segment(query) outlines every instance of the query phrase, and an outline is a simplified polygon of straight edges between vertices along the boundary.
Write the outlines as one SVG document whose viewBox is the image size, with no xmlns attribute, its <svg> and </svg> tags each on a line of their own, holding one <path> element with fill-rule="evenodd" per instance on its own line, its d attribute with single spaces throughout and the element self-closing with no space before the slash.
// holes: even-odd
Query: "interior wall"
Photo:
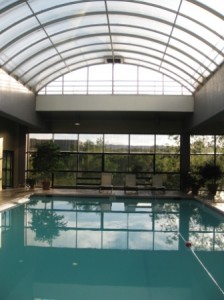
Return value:
<svg viewBox="0 0 224 300">
<path fill-rule="evenodd" d="M 3 136 L 2 138 L 0 134 L 0 192 L 2 189 L 2 171 L 3 163 L 2 165 L 3 159 Z"/>
<path fill-rule="evenodd" d="M 36 96 L 31 92 L 10 76 L 0 69 L 0 116 L 7 118 L 28 126 L 41 128 L 44 125 L 43 122 L 37 114 L 35 109 L 36 105 Z"/>
<path fill-rule="evenodd" d="M 164 134 L 181 133 L 183 129 L 185 118 L 193 113 L 194 102 L 192 96 L 148 95 L 38 95 L 36 109 L 43 117 L 48 124 L 47 130 L 53 132 L 60 132 L 101 133 L 162 133 Z M 78 117 L 80 123 L 79 127 L 74 126 Z"/>
<path fill-rule="evenodd" d="M 74 112 L 78 111 L 105 112 L 177 112 L 193 112 L 194 108 L 194 101 L 193 96 L 172 95 L 38 95 L 36 98 L 36 111 L 39 112 Z"/>
<path fill-rule="evenodd" d="M 216 71 L 216 72 L 199 91 L 195 93 L 195 100 L 194 113 L 190 119 L 188 123 L 189 129 L 194 131 L 194 133 L 201 134 L 199 133 L 208 134 L 223 134 L 224 110 L 224 65 Z"/>
<path fill-rule="evenodd" d="M 3 150 L 13 151 L 14 155 L 14 176 L 13 180 L 14 184 L 15 187 L 24 185 L 25 181 L 25 153 L 26 131 L 27 131 L 26 127 L 19 125 L 19 124 L 5 118 L 1 117 L 0 118 L 0 139 L 2 140 L 3 146 Z M 2 173 L 2 166 L 1 168 L 0 167 Z"/>
<path fill-rule="evenodd" d="M 183 120 L 177 119 L 166 120 L 162 119 L 158 116 L 154 116 L 148 119 L 142 119 L 134 120 L 127 119 L 109 120 L 111 119 L 104 120 L 102 119 L 98 120 L 88 119 L 80 120 L 80 126 L 76 126 L 75 121 L 67 120 L 69 121 L 53 120 L 51 123 L 51 127 L 49 128 L 51 132 L 60 133 L 109 133 L 113 134 L 120 133 L 126 134 L 130 133 L 135 134 L 180 134 L 183 129 Z"/>
</svg>

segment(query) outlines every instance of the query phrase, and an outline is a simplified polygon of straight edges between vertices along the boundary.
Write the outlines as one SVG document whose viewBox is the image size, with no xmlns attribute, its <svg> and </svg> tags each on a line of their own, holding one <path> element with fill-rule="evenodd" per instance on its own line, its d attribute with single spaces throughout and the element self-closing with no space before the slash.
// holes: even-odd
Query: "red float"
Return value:
<svg viewBox="0 0 224 300">
<path fill-rule="evenodd" d="M 189 241 L 188 241 L 185 243 L 186 247 L 190 248 L 192 245 L 193 244 Z"/>
</svg>

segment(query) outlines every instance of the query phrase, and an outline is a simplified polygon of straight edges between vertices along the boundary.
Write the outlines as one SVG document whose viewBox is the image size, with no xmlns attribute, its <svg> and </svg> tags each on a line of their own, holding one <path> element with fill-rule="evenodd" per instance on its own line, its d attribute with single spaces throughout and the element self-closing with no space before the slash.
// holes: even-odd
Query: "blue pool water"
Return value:
<svg viewBox="0 0 224 300">
<path fill-rule="evenodd" d="M 1 213 L 0 260 L 0 300 L 68 300 L 72 299 L 85 300 L 115 300 L 170 300 L 215 300 L 224 299 L 224 217 L 193 200 L 161 200 L 109 198 L 44 197 L 34 196 L 29 203 Z"/>
</svg>

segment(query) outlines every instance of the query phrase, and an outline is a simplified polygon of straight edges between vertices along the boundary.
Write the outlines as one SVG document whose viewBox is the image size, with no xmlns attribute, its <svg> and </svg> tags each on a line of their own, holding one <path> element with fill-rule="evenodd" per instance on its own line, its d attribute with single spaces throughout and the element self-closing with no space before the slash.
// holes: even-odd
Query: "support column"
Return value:
<svg viewBox="0 0 224 300">
<path fill-rule="evenodd" d="M 186 180 L 188 173 L 190 169 L 190 135 L 188 134 L 183 134 L 181 135 L 180 146 L 180 154 L 181 152 L 180 159 L 180 187 L 181 191 L 186 191 L 187 186 L 187 182 Z"/>
<path fill-rule="evenodd" d="M 3 161 L 3 139 L 4 138 L 0 137 L 0 192 L 2 189 L 2 177 Z"/>
</svg>

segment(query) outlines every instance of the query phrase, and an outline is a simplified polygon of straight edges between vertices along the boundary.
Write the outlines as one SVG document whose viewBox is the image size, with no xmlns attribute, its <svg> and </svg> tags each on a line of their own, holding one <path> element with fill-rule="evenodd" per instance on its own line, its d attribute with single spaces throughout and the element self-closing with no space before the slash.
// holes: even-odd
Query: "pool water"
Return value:
<svg viewBox="0 0 224 300">
<path fill-rule="evenodd" d="M 168 300 L 215 300 L 224 299 L 224 217 L 220 214 L 193 200 L 172 200 L 140 199 L 136 198 L 126 199 L 110 197 L 106 198 L 48 197 L 33 196 L 28 204 L 22 205 L 10 210 L 1 211 L 0 262 L 0 300 L 68 300 L 72 299 L 85 300 L 115 300 Z"/>
</svg>

